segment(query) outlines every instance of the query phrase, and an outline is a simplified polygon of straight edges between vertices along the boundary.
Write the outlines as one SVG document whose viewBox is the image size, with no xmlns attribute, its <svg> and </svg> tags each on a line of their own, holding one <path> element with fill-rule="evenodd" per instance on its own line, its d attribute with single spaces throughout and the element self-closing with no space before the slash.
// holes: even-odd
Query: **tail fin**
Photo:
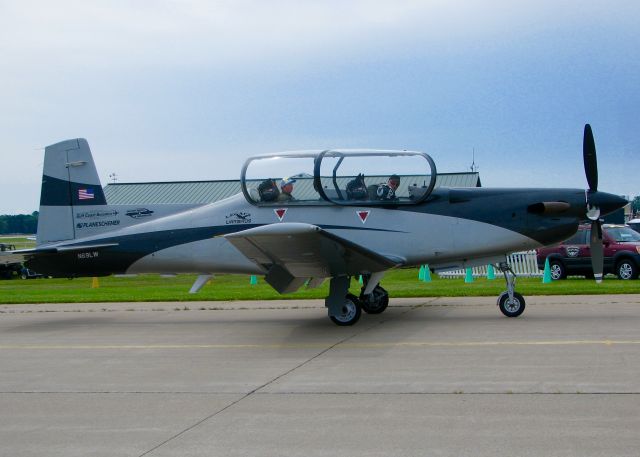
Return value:
<svg viewBox="0 0 640 457">
<path fill-rule="evenodd" d="M 46 147 L 45 152 L 37 235 L 37 245 L 41 244 L 78 238 L 74 221 L 74 207 L 82 206 L 89 210 L 93 209 L 98 210 L 107 203 L 95 166 L 88 143 L 85 139 L 74 139 L 65 141 Z"/>
</svg>

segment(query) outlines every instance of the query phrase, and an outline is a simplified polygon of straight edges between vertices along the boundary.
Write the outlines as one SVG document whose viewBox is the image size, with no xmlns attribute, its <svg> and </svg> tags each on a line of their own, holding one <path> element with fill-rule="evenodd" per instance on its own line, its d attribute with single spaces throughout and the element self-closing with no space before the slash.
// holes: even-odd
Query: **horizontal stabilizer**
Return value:
<svg viewBox="0 0 640 457">
<path fill-rule="evenodd" d="M 105 243 L 101 244 L 60 246 L 47 247 L 0 252 L 0 264 L 5 264 L 23 262 L 41 255 L 48 255 L 66 252 L 81 251 L 92 249 L 93 250 L 116 246 L 119 244 L 117 243 Z"/>
</svg>

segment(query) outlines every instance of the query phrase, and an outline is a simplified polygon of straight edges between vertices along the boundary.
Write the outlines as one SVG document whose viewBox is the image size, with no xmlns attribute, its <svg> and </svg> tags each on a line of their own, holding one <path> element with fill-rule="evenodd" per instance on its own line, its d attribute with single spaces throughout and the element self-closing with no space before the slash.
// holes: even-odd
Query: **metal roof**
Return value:
<svg viewBox="0 0 640 457">
<path fill-rule="evenodd" d="M 143 183 L 111 183 L 104 187 L 105 196 L 108 204 L 119 205 L 152 204 L 205 204 L 221 200 L 241 192 L 240 180 L 218 180 L 212 181 L 151 182 Z M 437 175 L 436 187 L 481 187 L 479 172 L 464 172 L 462 173 L 443 173 Z M 294 195 L 307 190 L 313 193 L 311 179 L 298 179 Z M 425 176 L 401 176 L 402 181 L 411 184 L 420 184 Z M 367 184 L 385 182 L 388 176 L 366 176 Z"/>
</svg>

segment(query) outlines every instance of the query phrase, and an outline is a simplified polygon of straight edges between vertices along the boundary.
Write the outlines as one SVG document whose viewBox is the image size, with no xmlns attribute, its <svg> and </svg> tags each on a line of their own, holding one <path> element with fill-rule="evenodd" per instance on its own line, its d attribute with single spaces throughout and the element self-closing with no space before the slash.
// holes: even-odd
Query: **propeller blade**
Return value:
<svg viewBox="0 0 640 457">
<path fill-rule="evenodd" d="M 603 259 L 604 255 L 603 250 L 603 243 L 602 228 L 600 222 L 597 220 L 593 220 L 591 226 L 590 245 L 592 266 L 594 277 L 597 283 L 601 283 L 603 278 Z"/>
<path fill-rule="evenodd" d="M 584 128 L 583 147 L 583 156 L 585 172 L 590 191 L 597 192 L 598 184 L 598 179 L 597 160 L 595 144 L 591 126 L 587 123 Z"/>
</svg>

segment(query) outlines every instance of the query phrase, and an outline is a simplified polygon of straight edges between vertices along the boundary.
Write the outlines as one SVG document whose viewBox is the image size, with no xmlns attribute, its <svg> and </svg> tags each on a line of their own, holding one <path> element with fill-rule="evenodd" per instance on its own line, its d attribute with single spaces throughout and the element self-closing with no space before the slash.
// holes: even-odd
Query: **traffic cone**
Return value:
<svg viewBox="0 0 640 457">
<path fill-rule="evenodd" d="M 257 276 L 253 275 L 251 275 L 250 280 L 250 285 L 254 285 L 258 284 Z"/>
<path fill-rule="evenodd" d="M 551 283 L 552 281 L 550 267 L 548 257 L 545 261 L 542 283 L 545 284 Z"/>
<path fill-rule="evenodd" d="M 93 277 L 91 287 L 92 289 L 99 288 L 99 281 L 97 277 Z"/>
<path fill-rule="evenodd" d="M 472 283 L 473 281 L 472 269 L 470 268 L 466 268 L 465 283 Z"/>
<path fill-rule="evenodd" d="M 425 279 L 425 266 L 423 265 L 421 265 L 419 271 L 418 277 L 419 281 L 424 281 Z"/>
<path fill-rule="evenodd" d="M 490 280 L 494 280 L 495 278 L 495 273 L 493 265 L 489 264 L 487 268 L 487 279 Z"/>
<path fill-rule="evenodd" d="M 428 266 L 429 265 L 424 265 L 424 276 L 423 281 L 426 282 L 431 282 L 432 278 L 431 277 L 430 270 Z"/>
</svg>

